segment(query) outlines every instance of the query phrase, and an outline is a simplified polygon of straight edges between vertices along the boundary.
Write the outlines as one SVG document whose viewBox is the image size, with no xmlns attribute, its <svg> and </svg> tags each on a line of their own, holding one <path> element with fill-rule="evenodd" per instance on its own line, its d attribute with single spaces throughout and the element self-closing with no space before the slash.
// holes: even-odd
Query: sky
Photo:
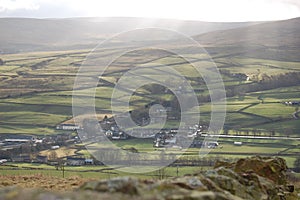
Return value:
<svg viewBox="0 0 300 200">
<path fill-rule="evenodd" d="M 19 17 L 42 18 L 60 18 L 83 17 L 134 17 L 157 18 L 205 21 L 224 22 L 262 21 L 280 20 L 300 17 L 300 0 L 0 0 L 0 17 Z"/>
</svg>

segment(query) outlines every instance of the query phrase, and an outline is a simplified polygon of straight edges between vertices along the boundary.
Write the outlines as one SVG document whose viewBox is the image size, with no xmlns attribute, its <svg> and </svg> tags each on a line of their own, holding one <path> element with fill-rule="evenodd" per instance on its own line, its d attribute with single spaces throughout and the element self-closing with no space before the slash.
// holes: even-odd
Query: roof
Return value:
<svg viewBox="0 0 300 200">
<path fill-rule="evenodd" d="M 4 139 L 5 142 L 28 142 L 32 140 L 29 139 Z"/>
<path fill-rule="evenodd" d="M 67 160 L 72 160 L 85 161 L 87 159 L 83 158 L 71 157 L 67 157 Z"/>
<path fill-rule="evenodd" d="M 38 158 L 47 158 L 47 156 L 39 155 L 35 156 Z"/>
</svg>

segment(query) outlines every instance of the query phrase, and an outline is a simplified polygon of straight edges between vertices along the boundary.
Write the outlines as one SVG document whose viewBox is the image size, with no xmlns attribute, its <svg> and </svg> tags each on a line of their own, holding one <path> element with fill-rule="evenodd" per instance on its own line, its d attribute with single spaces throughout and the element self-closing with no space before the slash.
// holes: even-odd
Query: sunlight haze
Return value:
<svg viewBox="0 0 300 200">
<path fill-rule="evenodd" d="M 83 17 L 132 17 L 161 18 L 187 20 L 194 20 L 218 22 L 255 21 L 260 21 L 279 20 L 300 17 L 300 2 L 297 0 L 188 0 L 184 1 L 174 0 L 154 0 L 150 1 L 138 0 L 128 0 L 124 1 L 118 0 L 66 0 L 55 1 L 51 0 L 0 0 L 0 17 L 19 17 L 42 18 L 60 18 Z"/>
</svg>

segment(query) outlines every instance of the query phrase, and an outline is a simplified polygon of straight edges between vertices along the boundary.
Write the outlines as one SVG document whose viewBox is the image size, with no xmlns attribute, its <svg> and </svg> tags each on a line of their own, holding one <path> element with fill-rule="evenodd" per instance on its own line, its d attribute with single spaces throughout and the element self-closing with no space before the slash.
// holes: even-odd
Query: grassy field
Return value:
<svg viewBox="0 0 300 200">
<path fill-rule="evenodd" d="M 77 71 L 88 53 L 88 49 L 79 51 L 55 52 L 45 52 L 2 55 L 1 58 L 6 61 L 4 66 L 0 66 L 0 134 L 33 134 L 40 135 L 55 134 L 63 132 L 55 129 L 56 125 L 72 119 L 72 90 Z M 286 106 L 281 102 L 288 101 L 300 101 L 300 86 L 292 86 L 254 92 L 244 93 L 227 98 L 226 107 L 227 111 L 225 123 L 228 134 L 251 135 L 251 134 L 268 135 L 283 136 L 300 137 L 300 126 L 299 119 L 294 119 L 292 114 L 298 108 L 294 106 Z M 99 82 L 95 95 L 96 113 L 102 116 L 111 112 L 111 96 L 114 91 L 114 85 L 125 72 L 133 67 L 132 62 L 140 66 L 154 65 L 154 68 L 142 69 L 157 78 L 176 85 L 176 81 L 164 77 L 163 74 L 169 73 L 158 66 L 163 65 L 171 66 L 187 79 L 193 88 L 197 90 L 196 94 L 199 98 L 209 94 L 206 87 L 199 78 L 199 74 L 191 64 L 187 64 L 182 58 L 166 54 L 150 54 L 147 58 L 141 53 L 131 53 L 124 55 L 114 62 L 106 69 L 103 80 Z M 262 154 L 283 156 L 287 161 L 289 167 L 293 167 L 294 160 L 299 152 L 298 141 L 274 140 L 226 139 L 219 139 L 220 147 L 211 151 L 208 158 L 225 158 L 235 159 L 251 155 Z M 228 70 L 232 73 L 243 73 L 250 75 L 261 73 L 265 73 L 271 76 L 289 72 L 299 72 L 300 64 L 296 62 L 289 62 L 257 59 L 244 57 L 215 55 L 215 62 L 220 70 Z M 39 174 L 58 177 L 62 176 L 62 172 L 54 169 L 52 166 L 19 164 L 14 168 L 0 166 L 1 174 L 12 175 L 30 175 Z M 106 171 L 103 167 L 66 167 L 65 177 L 78 176 L 84 178 L 108 178 L 116 176 L 124 176 L 129 174 L 115 170 Z M 170 100 L 172 95 L 162 92 L 155 93 L 146 87 L 140 87 L 131 98 L 131 109 L 138 109 L 153 101 Z M 152 140 L 138 140 L 113 141 L 118 147 L 127 148 L 135 147 L 139 152 L 147 153 L 154 151 Z M 209 123 L 211 115 L 211 104 L 204 101 L 199 105 L 201 122 Z M 222 73 L 225 87 L 230 88 L 251 83 Z M 84 106 L 86 99 L 93 96 L 93 90 L 88 87 L 76 92 Z M 186 167 L 179 169 L 179 175 L 191 173 L 202 168 L 198 167 Z M 117 48 L 98 53 L 100 60 L 121 50 Z M 189 158 L 199 157 L 199 149 L 189 149 L 183 156 Z M 170 176 L 177 176 L 177 168 L 167 167 L 166 174 Z M 74 153 L 73 149 L 65 149 L 65 152 L 58 152 L 59 157 Z M 139 174 L 142 178 L 156 177 L 157 171 L 150 174 Z M 174 121 L 168 121 L 166 127 L 172 128 L 178 124 Z M 208 66 L 208 62 L 195 59 L 195 63 Z M 243 146 L 234 146 L 233 141 L 243 141 Z M 203 56 L 191 53 L 185 56 L 196 58 Z M 118 106 L 117 111 L 129 111 L 126 107 Z M 88 158 L 89 152 L 83 150 L 79 152 Z M 118 96 L 117 100 L 124 103 L 124 96 Z M 95 75 L 96 71 L 81 75 L 84 76 Z M 196 109 L 192 109 L 188 112 L 193 116 Z M 50 151 L 43 151 L 42 155 L 47 155 Z M 27 170 L 33 166 L 35 170 Z M 263 97 L 263 104 L 259 97 Z"/>
<path fill-rule="evenodd" d="M 77 70 L 87 54 L 88 50 L 62 52 L 44 52 L 17 54 L 3 55 L 2 59 L 6 61 L 4 65 L 0 67 L 0 98 L 0 113 L 1 133 L 23 133 L 34 133 L 52 134 L 56 131 L 50 129 L 72 117 L 72 89 Z M 241 97 L 227 98 L 227 109 L 226 126 L 230 129 L 252 129 L 258 127 L 263 130 L 269 130 L 272 126 L 282 135 L 285 128 L 293 129 L 295 136 L 298 129 L 297 123 L 292 120 L 292 114 L 295 108 L 285 106 L 279 103 L 286 100 L 300 100 L 299 85 L 290 87 L 250 93 L 245 94 Z M 130 69 L 132 61 L 141 65 L 156 63 L 158 65 L 170 65 L 181 74 L 188 79 L 195 89 L 202 89 L 196 92 L 198 96 L 209 95 L 205 87 L 196 80 L 199 75 L 195 69 L 183 59 L 173 55 L 152 53 L 146 59 L 142 53 L 135 52 L 126 54 L 119 58 L 107 68 L 104 78 L 111 86 L 100 84 L 96 91 L 95 97 L 96 110 L 105 114 L 110 109 L 110 98 L 113 91 L 113 85 L 116 81 L 125 71 Z M 214 60 L 221 69 L 227 69 L 233 73 L 238 72 L 253 74 L 260 72 L 272 75 L 299 70 L 299 63 L 257 59 L 231 56 L 227 57 L 221 57 Z M 131 110 L 142 106 L 147 102 L 157 99 L 169 99 L 170 95 L 149 93 L 149 91 L 139 89 L 139 94 L 132 97 Z M 202 121 L 209 122 L 211 109 L 209 104 L 202 104 L 200 108 Z M 233 77 L 222 75 L 226 88 L 245 83 Z M 82 98 L 82 102 L 93 95 L 92 90 L 87 88 L 77 92 Z M 106 56 L 121 51 L 117 49 L 108 49 L 104 52 L 96 52 L 100 60 Z M 190 53 L 185 56 L 192 58 L 198 58 L 204 55 Z M 161 68 L 154 68 L 150 70 L 157 75 L 162 74 Z M 260 104 L 259 95 L 264 97 L 264 104 Z M 209 65 L 204 61 L 199 61 L 204 66 Z M 284 128 L 280 129 L 278 124 L 284 124 Z M 119 107 L 120 111 L 127 108 Z"/>
<path fill-rule="evenodd" d="M 188 149 L 182 150 L 174 148 L 153 148 L 152 140 L 140 139 L 125 140 L 121 141 L 114 140 L 113 144 L 121 148 L 126 149 L 134 148 L 140 153 L 146 153 L 149 159 L 152 157 L 155 158 L 163 151 L 167 154 L 172 154 L 181 159 L 200 159 L 199 155 L 200 151 L 209 152 L 204 159 L 214 160 L 219 159 L 235 159 L 252 156 L 253 155 L 274 156 L 278 156 L 283 158 L 287 161 L 287 165 L 292 168 L 294 167 L 294 162 L 297 157 L 297 153 L 299 152 L 299 141 L 293 140 L 258 139 L 232 138 L 218 138 L 219 148 L 211 149 L 190 148 Z M 90 153 L 94 153 L 98 149 L 105 148 L 104 144 L 96 143 L 88 146 L 90 151 L 82 150 L 78 153 L 85 155 L 85 157 L 89 157 Z M 242 142 L 242 146 L 235 145 L 234 146 L 234 142 Z"/>
<path fill-rule="evenodd" d="M 68 178 L 73 177 L 78 177 L 86 179 L 105 179 L 122 176 L 129 176 L 134 174 L 125 172 L 118 166 L 113 167 L 99 166 L 91 166 L 71 167 L 66 166 L 65 169 L 64 176 Z M 35 175 L 39 174 L 45 176 L 63 178 L 63 172 L 61 169 L 57 170 L 54 166 L 52 166 L 41 164 L 25 164 L 7 163 L 9 164 L 0 166 L 1 175 L 20 176 L 31 175 Z M 165 167 L 164 170 L 164 177 L 171 177 L 182 176 L 186 174 L 191 174 L 205 170 L 209 168 L 207 167 Z M 138 177 L 144 179 L 159 179 L 159 173 L 162 173 L 157 171 L 146 173 L 133 173 Z M 148 167 L 148 171 L 152 167 Z"/>
</svg>

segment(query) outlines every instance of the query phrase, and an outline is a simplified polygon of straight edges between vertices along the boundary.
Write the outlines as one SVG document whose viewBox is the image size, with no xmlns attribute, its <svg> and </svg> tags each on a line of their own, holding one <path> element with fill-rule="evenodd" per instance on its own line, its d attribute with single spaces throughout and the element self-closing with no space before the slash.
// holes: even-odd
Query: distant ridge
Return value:
<svg viewBox="0 0 300 200">
<path fill-rule="evenodd" d="M 244 27 L 228 30 L 217 31 L 204 34 L 206 33 L 193 37 L 202 43 L 205 44 L 223 45 L 226 44 L 235 44 L 244 43 L 256 45 L 279 46 L 300 46 L 300 18 L 296 18 L 294 19 L 271 22 Z"/>
<path fill-rule="evenodd" d="M 195 36 L 193 38 L 203 45 L 214 47 L 219 52 L 226 47 L 226 50 L 233 54 L 238 53 L 242 55 L 243 51 L 245 56 L 251 57 L 268 59 L 292 61 L 300 61 L 300 18 L 295 18 L 293 19 L 280 21 L 270 22 L 244 27 L 240 27 L 235 29 L 216 31 Z"/>
<path fill-rule="evenodd" d="M 79 48 L 92 47 L 100 41 L 106 39 L 116 33 L 137 28 L 152 27 L 158 27 L 175 30 L 188 35 L 196 35 L 213 31 L 231 29 L 256 24 L 259 22 L 243 23 L 217 23 L 209 22 L 187 21 L 160 19 L 132 18 L 78 18 L 56 19 L 44 19 L 22 18 L 0 18 L 0 53 L 11 53 L 29 51 L 36 51 L 66 49 L 74 49 Z"/>
</svg>

